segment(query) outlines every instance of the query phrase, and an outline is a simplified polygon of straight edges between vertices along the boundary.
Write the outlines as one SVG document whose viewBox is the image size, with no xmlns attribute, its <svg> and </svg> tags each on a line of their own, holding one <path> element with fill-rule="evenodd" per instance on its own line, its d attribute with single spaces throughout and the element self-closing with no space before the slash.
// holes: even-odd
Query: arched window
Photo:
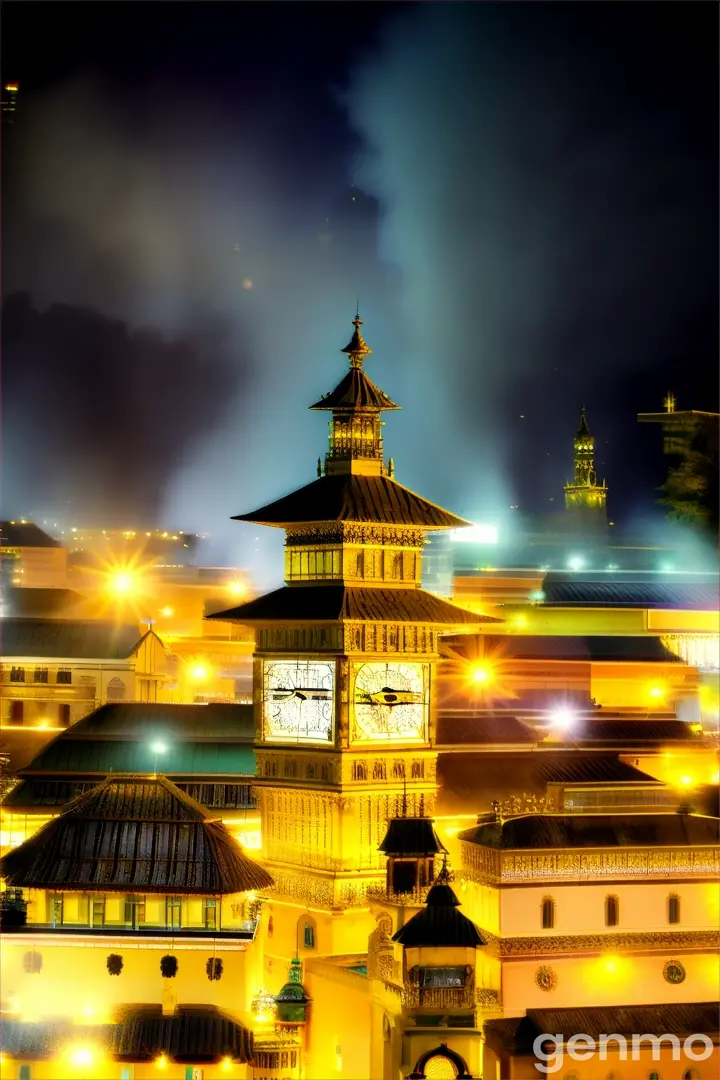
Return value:
<svg viewBox="0 0 720 1080">
<path fill-rule="evenodd" d="M 555 924 L 555 903 L 552 897 L 545 897 L 542 902 L 542 929 L 552 929 Z"/>
<path fill-rule="evenodd" d="M 405 776 L 405 763 L 401 760 L 394 760 L 392 770 L 393 779 L 403 779 Z"/>
<path fill-rule="evenodd" d="M 615 896 L 607 896 L 605 900 L 605 922 L 606 926 L 617 926 L 619 922 L 619 899 Z"/>
<path fill-rule="evenodd" d="M 648 1080 L 661 1080 L 660 1074 L 658 1072 L 654 1071 L 649 1074 Z"/>
<path fill-rule="evenodd" d="M 667 920 L 669 924 L 680 924 L 680 897 L 676 895 L 669 895 L 667 902 Z"/>
<path fill-rule="evenodd" d="M 354 780 L 362 781 L 367 780 L 367 766 L 365 762 L 361 761 L 353 762 L 352 771 L 352 776 Z"/>
<path fill-rule="evenodd" d="M 699 1072 L 695 1069 L 691 1068 L 684 1072 L 682 1080 L 700 1080 L 700 1076 Z"/>
<path fill-rule="evenodd" d="M 312 950 L 316 948 L 317 936 L 317 925 L 315 919 L 311 916 L 306 914 L 299 917 L 297 929 L 297 935 L 298 953 L 301 949 L 306 950 Z"/>
</svg>

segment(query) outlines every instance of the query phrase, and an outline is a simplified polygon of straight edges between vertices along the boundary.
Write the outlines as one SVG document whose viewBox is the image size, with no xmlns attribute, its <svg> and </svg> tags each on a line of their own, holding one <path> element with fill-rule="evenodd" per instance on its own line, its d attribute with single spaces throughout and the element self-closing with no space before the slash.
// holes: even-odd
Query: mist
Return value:
<svg viewBox="0 0 720 1080">
<path fill-rule="evenodd" d="M 637 428 L 636 412 L 656 409 L 669 388 L 682 408 L 715 409 L 717 400 L 717 112 L 714 8 L 688 4 L 682 17 L 643 5 L 427 5 L 391 10 L 379 44 L 365 39 L 343 55 L 320 37 L 295 72 L 283 59 L 296 45 L 282 39 L 267 73 L 238 60 L 246 88 L 231 87 L 227 44 L 215 84 L 206 39 L 201 79 L 155 77 L 153 42 L 146 42 L 146 74 L 137 84 L 88 76 L 51 85 L 26 98 L 11 140 L 4 139 L 4 296 L 27 292 L 35 321 L 65 319 L 66 344 L 21 335 L 5 353 L 3 511 L 7 516 L 69 505 L 82 524 L 166 527 L 210 534 L 206 561 L 256 567 L 278 578 L 280 535 L 229 521 L 312 480 L 328 442 L 324 420 L 306 408 L 341 379 L 357 299 L 368 344 L 367 373 L 404 411 L 389 415 L 384 441 L 400 482 L 473 521 L 505 521 L 512 506 L 531 514 L 555 511 L 572 470 L 572 437 L 585 404 L 614 520 L 651 508 L 666 470 L 658 442 Z M 184 48 L 195 54 L 192 5 L 186 5 Z M 104 328 L 76 351 L 78 326 Z M 315 71 L 323 55 L 332 55 L 330 76 Z"/>
<path fill-rule="evenodd" d="M 659 410 L 665 389 L 675 388 L 680 408 L 717 408 L 717 57 L 707 39 L 718 13 L 679 24 L 671 5 L 431 4 L 410 7 L 388 27 L 381 47 L 357 69 L 346 102 L 365 149 L 356 164 L 355 179 L 381 202 L 381 254 L 403 271 L 402 314 L 405 323 L 404 458 L 424 460 L 432 494 L 480 521 L 510 504 L 538 512 L 562 501 L 562 484 L 572 473 L 572 440 L 583 404 L 598 444 L 598 471 L 608 479 L 615 514 L 624 515 L 655 497 L 644 470 L 650 442 L 637 432 L 636 412 Z M 432 464 L 430 448 L 446 465 L 442 485 Z"/>
</svg>

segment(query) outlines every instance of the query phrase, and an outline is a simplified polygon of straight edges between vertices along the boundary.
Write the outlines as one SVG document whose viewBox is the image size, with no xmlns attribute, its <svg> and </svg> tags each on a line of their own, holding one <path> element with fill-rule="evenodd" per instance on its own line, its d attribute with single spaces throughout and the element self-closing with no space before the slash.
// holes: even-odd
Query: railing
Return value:
<svg viewBox="0 0 720 1080">
<path fill-rule="evenodd" d="M 470 981 L 465 986 L 457 987 L 446 987 L 420 988 L 406 985 L 402 992 L 401 999 L 405 1009 L 470 1009 L 476 1007 L 474 982 Z"/>
</svg>

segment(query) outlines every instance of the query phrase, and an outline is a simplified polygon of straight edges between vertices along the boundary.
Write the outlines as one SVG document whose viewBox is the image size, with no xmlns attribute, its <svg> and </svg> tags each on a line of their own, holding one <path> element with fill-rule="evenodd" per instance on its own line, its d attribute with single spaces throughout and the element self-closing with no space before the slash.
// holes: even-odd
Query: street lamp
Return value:
<svg viewBox="0 0 720 1080">
<path fill-rule="evenodd" d="M 154 765 L 153 772 L 154 776 L 157 776 L 157 764 L 158 756 L 167 752 L 167 745 L 161 741 L 154 741 L 150 748 L 154 755 Z"/>
</svg>

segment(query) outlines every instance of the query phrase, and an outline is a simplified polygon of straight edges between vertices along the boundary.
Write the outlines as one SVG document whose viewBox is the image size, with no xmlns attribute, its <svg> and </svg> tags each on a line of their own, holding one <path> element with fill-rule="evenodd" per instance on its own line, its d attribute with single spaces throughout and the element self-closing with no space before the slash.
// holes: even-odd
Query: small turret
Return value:
<svg viewBox="0 0 720 1080">
<path fill-rule="evenodd" d="M 424 817 L 409 817 L 403 816 L 389 820 L 387 833 L 378 849 L 388 856 L 387 867 L 386 889 L 388 898 L 410 894 L 427 887 L 435 878 L 435 860 L 437 855 L 448 853 L 434 830 L 432 820 Z"/>
<path fill-rule="evenodd" d="M 287 981 L 275 998 L 277 1009 L 275 1021 L 277 1025 L 292 1025 L 305 1024 L 307 1020 L 307 1012 L 310 1000 L 302 983 L 302 967 L 299 959 L 296 955 L 291 961 Z"/>
</svg>

